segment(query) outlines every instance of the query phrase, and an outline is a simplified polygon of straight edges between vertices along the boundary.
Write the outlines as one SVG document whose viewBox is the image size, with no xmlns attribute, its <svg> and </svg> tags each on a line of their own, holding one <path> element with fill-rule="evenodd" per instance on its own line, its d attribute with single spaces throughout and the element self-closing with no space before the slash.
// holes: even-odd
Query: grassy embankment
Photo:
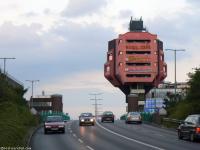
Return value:
<svg viewBox="0 0 200 150">
<path fill-rule="evenodd" d="M 36 126 L 37 122 L 36 117 L 32 116 L 28 108 L 25 103 L 25 101 L 23 98 L 23 96 L 25 92 L 25 90 L 21 88 L 15 88 L 9 85 L 6 81 L 4 77 L 0 76 L 0 147 L 3 146 L 26 146 L 26 139 L 29 131 L 31 127 Z"/>
</svg>

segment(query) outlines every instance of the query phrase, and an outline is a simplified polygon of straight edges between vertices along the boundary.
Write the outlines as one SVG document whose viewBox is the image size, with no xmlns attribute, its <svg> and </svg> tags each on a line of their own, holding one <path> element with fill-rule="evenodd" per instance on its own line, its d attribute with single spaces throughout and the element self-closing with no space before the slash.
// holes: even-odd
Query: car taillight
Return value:
<svg viewBox="0 0 200 150">
<path fill-rule="evenodd" d="M 196 129 L 196 133 L 200 133 L 200 127 L 197 127 Z"/>
</svg>

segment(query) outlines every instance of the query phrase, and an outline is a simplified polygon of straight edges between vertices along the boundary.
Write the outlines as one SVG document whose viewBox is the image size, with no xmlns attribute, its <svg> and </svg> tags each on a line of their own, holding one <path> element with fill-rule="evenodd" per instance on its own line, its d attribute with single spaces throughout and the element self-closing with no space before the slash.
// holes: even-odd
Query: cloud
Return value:
<svg viewBox="0 0 200 150">
<path fill-rule="evenodd" d="M 58 77 L 51 82 L 44 84 L 42 88 L 41 86 L 41 89 L 48 89 L 49 92 L 52 92 L 56 90 L 58 91 L 77 90 L 88 90 L 101 92 L 112 93 L 119 92 L 119 90 L 118 89 L 113 87 L 104 77 L 103 72 L 98 70 L 99 71 L 94 71 L 82 72 L 68 75 L 64 76 Z"/>
<path fill-rule="evenodd" d="M 22 16 L 24 16 L 28 18 L 33 17 L 37 17 L 38 15 L 39 14 L 32 11 L 31 11 L 26 13 Z"/>
<path fill-rule="evenodd" d="M 62 16 L 73 17 L 78 17 L 86 15 L 90 15 L 97 12 L 104 6 L 107 4 L 106 0 L 70 0 L 65 10 L 64 9 L 61 13 Z"/>
<path fill-rule="evenodd" d="M 38 24 L 33 24 L 30 26 L 24 25 L 16 26 L 11 23 L 11 22 L 6 22 L 0 26 L 0 49 L 8 49 L 13 51 L 21 49 L 26 49 L 27 51 L 31 48 L 32 49 L 36 47 L 40 46 L 41 42 L 38 34 L 37 33 L 38 29 L 39 29 L 42 27 Z"/>
</svg>

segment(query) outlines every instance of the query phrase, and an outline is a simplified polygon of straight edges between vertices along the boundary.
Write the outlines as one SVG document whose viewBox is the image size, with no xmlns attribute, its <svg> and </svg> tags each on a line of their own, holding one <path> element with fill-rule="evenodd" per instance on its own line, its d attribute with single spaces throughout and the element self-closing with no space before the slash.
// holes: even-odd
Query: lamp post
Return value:
<svg viewBox="0 0 200 150">
<path fill-rule="evenodd" d="M 25 81 L 31 82 L 32 92 L 30 102 L 30 106 L 32 106 L 33 102 L 32 100 L 33 96 L 33 85 L 35 82 L 39 82 L 39 80 L 27 80 Z"/>
<path fill-rule="evenodd" d="M 175 63 L 174 67 L 174 71 L 175 75 L 174 80 L 174 88 L 175 98 L 175 102 L 176 100 L 176 89 L 177 85 L 176 74 L 176 52 L 185 51 L 185 49 L 164 49 L 167 51 L 173 51 L 174 53 L 174 65 Z"/>
<path fill-rule="evenodd" d="M 5 58 L 0 58 L 1 59 L 5 60 L 4 61 L 4 76 L 6 73 L 6 60 L 11 59 L 17 59 L 13 57 L 14 58 L 3 57 Z"/>
</svg>

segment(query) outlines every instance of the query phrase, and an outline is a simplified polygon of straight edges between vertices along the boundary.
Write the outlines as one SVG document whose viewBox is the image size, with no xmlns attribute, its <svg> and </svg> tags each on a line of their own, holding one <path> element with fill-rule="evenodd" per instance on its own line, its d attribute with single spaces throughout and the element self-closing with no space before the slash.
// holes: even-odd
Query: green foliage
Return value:
<svg viewBox="0 0 200 150">
<path fill-rule="evenodd" d="M 180 101 L 175 104 L 177 105 L 171 105 L 171 107 L 168 107 L 167 111 L 168 110 L 170 117 L 171 118 L 181 119 L 181 120 L 186 118 L 188 115 L 193 114 L 200 114 L 200 80 L 200 69 L 196 68 L 194 73 L 190 73 L 188 74 L 189 78 L 189 82 L 190 88 L 188 92 L 185 100 Z"/>
<path fill-rule="evenodd" d="M 31 127 L 36 125 L 37 121 L 35 117 L 31 114 L 28 108 L 25 103 L 25 101 L 23 97 L 24 92 L 26 91 L 20 88 L 15 88 L 7 84 L 6 80 L 4 80 L 1 76 L 0 79 L 0 147 L 3 146 L 25 146 L 25 136 L 26 138 L 28 132 Z"/>
<path fill-rule="evenodd" d="M 189 82 L 190 87 L 189 92 L 187 96 L 187 100 L 192 101 L 200 101 L 200 69 L 198 68 L 196 68 L 194 73 L 190 73 L 188 74 L 190 78 L 188 84 Z"/>
</svg>

